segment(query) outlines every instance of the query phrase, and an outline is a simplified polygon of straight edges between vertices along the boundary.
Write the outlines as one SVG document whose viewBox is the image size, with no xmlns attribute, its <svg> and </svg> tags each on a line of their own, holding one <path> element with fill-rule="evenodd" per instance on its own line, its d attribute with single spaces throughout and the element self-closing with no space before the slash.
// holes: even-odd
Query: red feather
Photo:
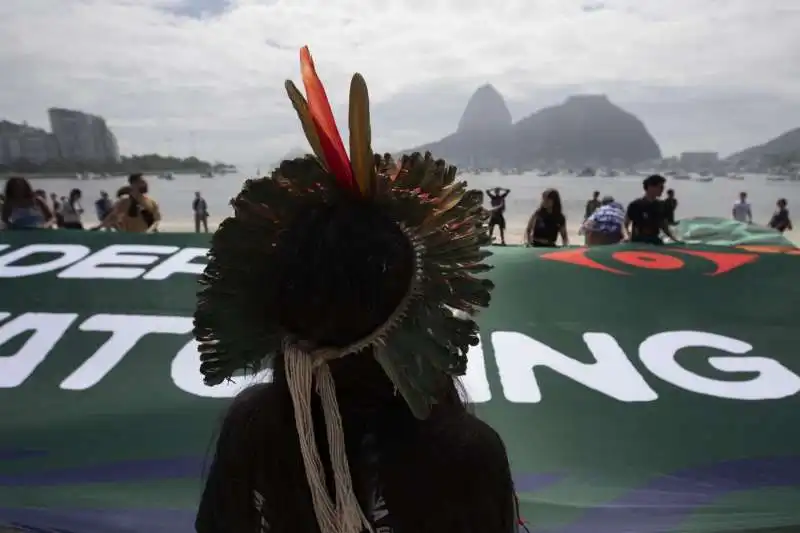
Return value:
<svg viewBox="0 0 800 533">
<path fill-rule="evenodd" d="M 338 130 L 324 86 L 318 76 L 308 47 L 303 47 L 300 52 L 301 66 L 301 73 L 305 89 L 309 112 L 316 127 L 328 169 L 332 173 L 343 188 L 359 191 L 344 144 Z"/>
</svg>

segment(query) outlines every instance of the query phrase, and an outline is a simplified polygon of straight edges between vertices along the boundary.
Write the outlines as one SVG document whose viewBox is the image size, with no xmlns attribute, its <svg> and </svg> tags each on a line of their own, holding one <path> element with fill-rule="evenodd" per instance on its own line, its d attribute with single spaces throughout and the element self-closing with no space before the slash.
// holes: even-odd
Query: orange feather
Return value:
<svg viewBox="0 0 800 533">
<path fill-rule="evenodd" d="M 359 188 L 353 174 L 349 159 L 335 121 L 327 95 L 323 85 L 316 72 L 313 60 L 308 47 L 303 47 L 300 52 L 301 66 L 301 73 L 306 92 L 309 112 L 318 132 L 321 148 L 324 154 L 328 169 L 336 178 L 342 187 L 359 192 Z"/>
</svg>

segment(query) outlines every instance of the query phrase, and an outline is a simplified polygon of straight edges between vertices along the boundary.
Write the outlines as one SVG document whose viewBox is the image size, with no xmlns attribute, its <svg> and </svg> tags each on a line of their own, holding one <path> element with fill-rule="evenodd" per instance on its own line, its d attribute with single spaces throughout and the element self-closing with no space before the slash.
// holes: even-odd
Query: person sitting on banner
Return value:
<svg viewBox="0 0 800 533">
<path fill-rule="evenodd" d="M 140 233 L 150 233 L 157 232 L 161 217 L 158 203 L 148 195 L 148 184 L 141 173 L 133 173 L 128 178 L 129 186 L 118 190 L 118 199 L 111 211 L 101 223 L 92 229 L 96 230 L 104 228 L 114 228 L 118 231 Z"/>
<path fill-rule="evenodd" d="M 624 225 L 625 213 L 623 206 L 615 201 L 612 196 L 605 196 L 600 203 L 600 207 L 595 210 L 582 225 L 580 230 L 586 237 L 586 246 L 617 244 L 627 238 Z"/>
<path fill-rule="evenodd" d="M 55 222 L 55 217 L 53 212 L 44 200 L 35 193 L 30 183 L 25 177 L 11 177 L 6 181 L 4 193 L 5 199 L 2 205 L 2 212 L 0 212 L 0 219 L 7 230 L 38 229 L 51 228 Z"/>
<path fill-rule="evenodd" d="M 564 246 L 568 246 L 569 242 L 566 223 L 559 192 L 555 189 L 550 188 L 543 192 L 539 208 L 531 215 L 525 231 L 525 245 L 536 247 L 556 247 L 559 235 Z"/>
<path fill-rule="evenodd" d="M 197 301 L 194 334 L 199 344 L 200 370 L 207 385 L 215 386 L 243 373 L 271 372 L 271 382 L 244 389 L 231 404 L 221 428 L 196 519 L 198 533 L 245 532 L 296 533 L 360 533 L 364 531 L 408 533 L 511 533 L 517 526 L 516 500 L 506 452 L 498 433 L 469 412 L 455 379 L 466 372 L 468 348 L 480 342 L 473 314 L 489 304 L 492 281 L 473 275 L 488 271 L 488 233 L 476 224 L 488 215 L 473 195 L 465 196 L 467 183 L 455 181 L 456 169 L 426 154 L 404 157 L 394 169 L 372 152 L 367 87 L 360 74 L 353 75 L 350 92 L 350 153 L 348 157 L 307 47 L 300 54 L 307 100 L 290 81 L 285 85 L 315 155 L 282 162 L 270 177 L 248 180 L 232 203 L 234 212 L 214 234 Z"/>
</svg>

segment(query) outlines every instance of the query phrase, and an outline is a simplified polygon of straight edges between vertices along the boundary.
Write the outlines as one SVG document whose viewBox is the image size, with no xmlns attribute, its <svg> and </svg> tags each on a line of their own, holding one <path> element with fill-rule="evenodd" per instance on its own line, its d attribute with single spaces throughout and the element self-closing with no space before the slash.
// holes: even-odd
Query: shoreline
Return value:
<svg viewBox="0 0 800 533">
<path fill-rule="evenodd" d="M 162 221 L 159 227 L 160 232 L 165 233 L 194 233 L 194 222 L 190 219 L 183 220 L 175 220 L 166 222 Z M 505 229 L 506 245 L 523 245 L 525 227 L 518 225 L 510 225 Z M 579 234 L 580 224 L 567 224 L 567 231 L 570 245 L 584 246 L 584 236 Z M 790 241 L 796 246 L 800 246 L 800 228 L 783 233 L 784 237 Z M 213 218 L 209 221 L 209 235 L 213 234 L 223 219 Z M 495 244 L 499 244 L 499 233 L 495 231 Z"/>
<path fill-rule="evenodd" d="M 90 182 L 99 182 L 127 177 L 131 173 L 118 171 L 109 173 L 107 176 L 99 178 L 80 179 L 76 178 L 77 172 L 60 171 L 62 172 L 43 172 L 39 173 L 17 172 L 0 172 L 0 180 L 6 180 L 12 177 L 16 177 L 20 176 L 29 179 L 59 179 L 72 180 L 79 183 Z M 176 170 L 162 169 L 140 171 L 146 176 L 157 176 L 166 173 L 170 173 L 174 175 L 189 175 L 193 176 L 203 174 L 208 169 L 193 170 L 182 169 Z M 88 174 L 102 174 L 102 172 L 97 172 L 89 170 Z M 225 174 L 215 174 L 215 177 L 222 176 Z"/>
</svg>

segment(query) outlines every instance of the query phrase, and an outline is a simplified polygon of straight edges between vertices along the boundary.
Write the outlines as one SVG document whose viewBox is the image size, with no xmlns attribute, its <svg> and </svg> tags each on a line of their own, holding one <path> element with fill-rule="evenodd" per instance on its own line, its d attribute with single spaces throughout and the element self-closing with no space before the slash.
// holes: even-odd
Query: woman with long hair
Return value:
<svg viewBox="0 0 800 533">
<path fill-rule="evenodd" d="M 525 241 L 526 245 L 537 247 L 556 247 L 557 240 L 560 235 L 564 246 L 569 246 L 569 241 L 566 226 L 566 219 L 563 213 L 560 195 L 556 189 L 550 188 L 543 192 L 540 205 L 530 218 L 525 233 Z"/>
<path fill-rule="evenodd" d="M 80 230 L 84 229 L 82 222 L 82 215 L 84 211 L 80 202 L 82 195 L 81 189 L 73 188 L 68 197 L 61 207 L 62 223 L 61 227 L 65 229 L 76 229 Z"/>
<path fill-rule="evenodd" d="M 243 372 L 257 373 L 269 365 L 272 381 L 245 389 L 232 403 L 222 425 L 195 524 L 198 533 L 360 533 L 365 530 L 387 533 L 512 533 L 517 523 L 515 495 L 504 445 L 496 432 L 468 411 L 455 380 L 466 371 L 467 349 L 478 342 L 478 329 L 471 315 L 489 303 L 492 282 L 471 274 L 486 271 L 488 234 L 475 223 L 487 214 L 473 194 L 465 197 L 465 184 L 455 182 L 455 168 L 417 153 L 382 173 L 383 161 L 370 147 L 367 92 L 361 75 L 354 75 L 351 89 L 350 162 L 307 49 L 300 52 L 308 100 L 288 81 L 287 88 L 316 156 L 282 162 L 272 177 L 249 180 L 233 202 L 234 215 L 223 222 L 214 236 L 195 311 L 195 331 L 205 383 L 213 386 Z"/>
<path fill-rule="evenodd" d="M 22 177 L 11 177 L 6 181 L 4 193 L 5 197 L 0 218 L 7 229 L 15 230 L 22 229 L 39 229 L 52 227 L 54 220 L 54 216 L 46 201 L 36 195 L 29 181 Z"/>
</svg>

